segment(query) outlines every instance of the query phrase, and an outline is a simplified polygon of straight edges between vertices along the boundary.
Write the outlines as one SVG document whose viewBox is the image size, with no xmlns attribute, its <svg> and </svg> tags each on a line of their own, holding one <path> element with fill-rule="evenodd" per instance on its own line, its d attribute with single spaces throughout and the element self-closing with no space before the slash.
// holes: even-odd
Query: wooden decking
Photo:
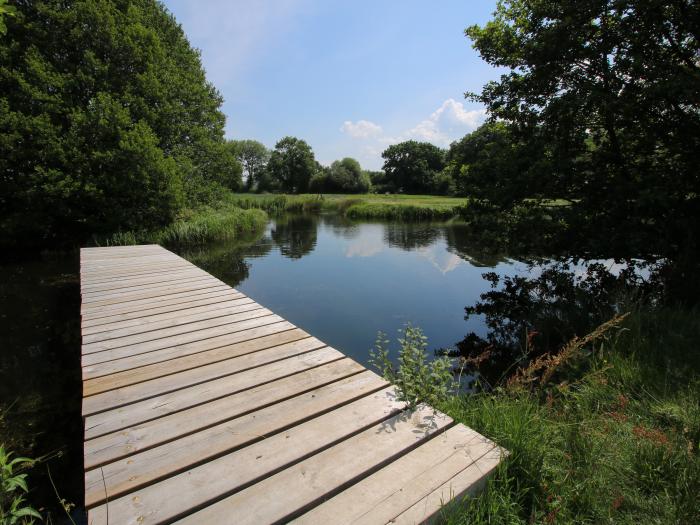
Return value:
<svg viewBox="0 0 700 525">
<path fill-rule="evenodd" d="M 479 489 L 501 459 L 503 451 L 475 432 L 426 406 L 409 413 L 395 398 L 394 389 L 380 377 L 185 260 L 156 245 L 128 247 L 92 248 L 81 250 L 82 338 L 85 499 L 90 524 L 146 524 L 179 522 L 197 524 L 256 524 L 295 521 L 299 523 L 419 523 L 437 512 L 450 498 Z"/>
</svg>

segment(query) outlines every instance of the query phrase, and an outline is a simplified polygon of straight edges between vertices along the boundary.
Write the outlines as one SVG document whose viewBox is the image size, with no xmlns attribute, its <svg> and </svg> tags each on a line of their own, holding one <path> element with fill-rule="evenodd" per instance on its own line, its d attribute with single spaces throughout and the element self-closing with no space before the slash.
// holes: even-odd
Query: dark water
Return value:
<svg viewBox="0 0 700 525">
<path fill-rule="evenodd" d="M 211 245 L 201 249 L 184 251 L 182 255 L 308 332 L 366 365 L 378 329 L 395 339 L 396 331 L 409 322 L 424 329 L 431 348 L 450 347 L 471 331 L 484 334 L 483 319 L 464 320 L 464 307 L 473 304 L 489 286 L 480 276 L 485 270 L 507 275 L 528 271 L 526 265 L 505 258 L 481 255 L 469 242 L 465 226 L 438 224 L 355 223 L 335 216 L 291 216 L 272 222 L 260 239 Z M 47 460 L 30 470 L 31 502 L 58 523 L 66 519 L 49 479 L 49 468 L 61 498 L 80 505 L 82 501 L 82 424 L 80 416 L 79 295 L 77 253 L 0 266 L 0 437 L 10 449 L 35 457 L 48 456 Z"/>
</svg>

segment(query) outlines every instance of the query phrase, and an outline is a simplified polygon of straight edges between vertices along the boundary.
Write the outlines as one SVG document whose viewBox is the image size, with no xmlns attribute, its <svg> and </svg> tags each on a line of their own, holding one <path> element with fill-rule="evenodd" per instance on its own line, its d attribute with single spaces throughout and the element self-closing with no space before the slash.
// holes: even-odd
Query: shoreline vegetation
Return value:
<svg viewBox="0 0 700 525">
<path fill-rule="evenodd" d="M 374 363 L 383 375 L 397 384 L 403 399 L 430 398 L 438 409 L 497 443 L 509 452 L 482 493 L 453 501 L 441 510 L 440 521 L 445 524 L 614 523 L 696 523 L 700 517 L 696 494 L 700 493 L 700 357 L 695 349 L 700 333 L 697 311 L 666 307 L 652 310 L 642 309 L 618 316 L 595 329 L 586 337 L 576 338 L 543 359 L 518 364 L 499 383 L 467 393 L 448 393 L 436 402 L 433 393 L 450 391 L 440 373 L 434 373 L 425 353 L 425 338 L 417 337 L 400 339 L 399 369 L 387 371 L 388 361 Z"/>
</svg>

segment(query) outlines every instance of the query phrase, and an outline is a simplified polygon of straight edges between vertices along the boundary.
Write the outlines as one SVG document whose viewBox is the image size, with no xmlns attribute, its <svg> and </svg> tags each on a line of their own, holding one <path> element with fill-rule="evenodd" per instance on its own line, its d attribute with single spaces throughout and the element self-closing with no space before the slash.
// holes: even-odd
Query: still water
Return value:
<svg viewBox="0 0 700 525">
<path fill-rule="evenodd" d="M 234 244 L 211 246 L 205 249 L 181 253 L 185 257 L 306 331 L 364 364 L 379 329 L 394 339 L 398 330 L 408 323 L 422 328 L 428 338 L 430 348 L 449 348 L 471 331 L 484 336 L 485 328 L 481 319 L 464 320 L 464 307 L 473 304 L 489 286 L 480 275 L 489 270 L 506 276 L 526 271 L 526 265 L 506 258 L 482 257 L 468 247 L 466 227 L 456 224 L 356 223 L 333 216 L 307 216 L 287 216 L 271 223 L 262 238 L 249 245 Z"/>
<path fill-rule="evenodd" d="M 366 365 L 378 329 L 396 340 L 397 330 L 409 323 L 424 329 L 431 349 L 452 346 L 472 330 L 483 336 L 485 328 L 482 318 L 464 319 L 464 306 L 472 305 L 489 286 L 480 275 L 490 270 L 507 276 L 528 271 L 526 264 L 506 258 L 480 254 L 469 241 L 466 228 L 458 224 L 419 224 L 352 222 L 334 215 L 311 216 L 287 216 L 270 222 L 263 235 L 251 240 L 214 244 L 193 250 L 182 250 L 182 255 L 301 328 Z M 76 253 L 68 255 L 48 255 L 34 261 L 0 265 L 0 438 L 8 448 L 33 457 L 50 456 L 30 472 L 30 500 L 57 524 L 66 519 L 49 479 L 49 468 L 61 498 L 80 504 L 82 500 L 82 450 L 78 258 Z"/>
</svg>

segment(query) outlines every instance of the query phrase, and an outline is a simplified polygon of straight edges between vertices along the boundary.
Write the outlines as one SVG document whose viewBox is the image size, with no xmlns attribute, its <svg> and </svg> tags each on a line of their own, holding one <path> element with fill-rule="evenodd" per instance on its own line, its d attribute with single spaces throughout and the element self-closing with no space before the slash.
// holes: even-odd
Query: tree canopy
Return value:
<svg viewBox="0 0 700 525">
<path fill-rule="evenodd" d="M 236 157 L 241 164 L 246 177 L 245 186 L 247 191 L 251 191 L 256 186 L 260 183 L 260 180 L 267 167 L 270 156 L 270 152 L 265 145 L 255 140 L 235 140 L 228 142 Z"/>
<path fill-rule="evenodd" d="M 277 142 L 268 162 L 269 183 L 262 184 L 264 190 L 279 189 L 285 192 L 294 193 L 305 193 L 308 189 L 310 180 L 316 171 L 316 163 L 312 149 L 304 140 L 288 136 Z"/>
<path fill-rule="evenodd" d="M 387 191 L 397 191 L 414 194 L 427 193 L 432 193 L 435 186 L 435 178 L 444 167 L 444 151 L 430 143 L 409 140 L 389 147 L 381 154 L 384 160 L 383 169 L 386 175 L 386 180 L 392 188 Z"/>
<path fill-rule="evenodd" d="M 320 167 L 312 179 L 310 186 L 310 191 L 317 192 L 349 194 L 354 193 L 364 193 L 368 192 L 371 184 L 369 176 L 361 167 L 358 161 L 348 157 L 341 160 L 334 161 L 329 168 Z"/>
<path fill-rule="evenodd" d="M 19 239 L 42 244 L 118 230 L 154 227 L 171 221 L 183 204 L 210 198 L 223 186 L 239 187 L 241 167 L 226 148 L 223 138 L 224 116 L 220 110 L 222 98 L 205 77 L 198 52 L 192 48 L 174 18 L 156 0 L 75 0 L 69 9 L 60 0 L 39 0 L 19 3 L 15 15 L 4 19 L 7 29 L 0 46 L 0 208 L 4 243 Z"/>
<path fill-rule="evenodd" d="M 700 47 L 700 4 L 686 0 L 655 2 L 636 0 L 500 0 L 493 20 L 482 27 L 472 26 L 466 31 L 484 60 L 493 65 L 511 69 L 497 81 L 488 83 L 480 94 L 472 94 L 472 98 L 485 104 L 492 118 L 507 122 L 516 141 L 545 141 L 549 168 L 540 172 L 541 188 L 550 189 L 540 196 L 558 198 L 564 191 L 575 203 L 580 226 L 600 231 L 612 225 L 621 237 L 642 232 L 649 238 L 659 238 L 671 252 L 688 248 L 688 241 L 695 239 L 700 213 L 700 172 L 695 164 L 700 145 L 700 63 L 697 52 Z"/>
</svg>

